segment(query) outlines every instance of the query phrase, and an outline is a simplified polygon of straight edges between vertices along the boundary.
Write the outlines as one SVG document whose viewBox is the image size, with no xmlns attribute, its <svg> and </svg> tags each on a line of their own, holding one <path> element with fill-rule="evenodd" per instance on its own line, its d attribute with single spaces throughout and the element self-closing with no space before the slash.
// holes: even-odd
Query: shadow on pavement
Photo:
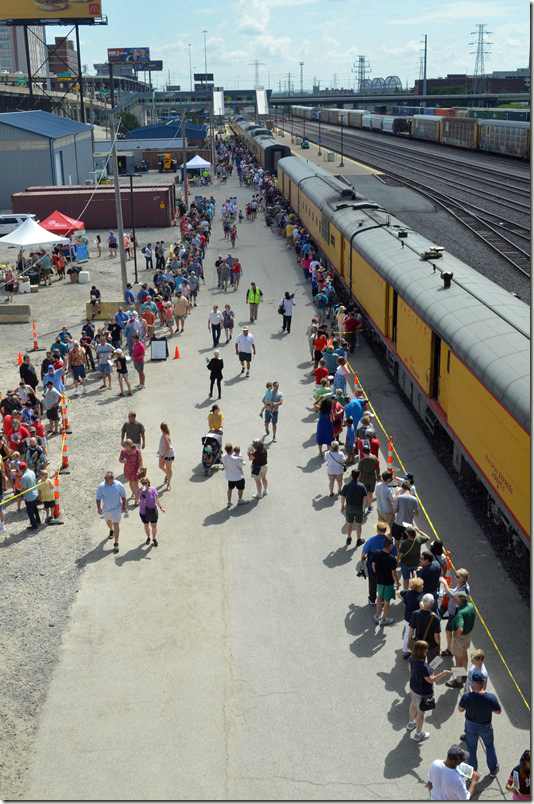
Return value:
<svg viewBox="0 0 534 804">
<path fill-rule="evenodd" d="M 334 568 L 345 565 L 351 561 L 356 548 L 347 548 L 343 546 L 339 548 L 335 551 L 331 551 L 323 560 L 324 565 L 330 568 Z"/>
<path fill-rule="evenodd" d="M 113 540 L 105 537 L 98 545 L 83 556 L 75 560 L 75 563 L 78 568 L 82 568 L 89 564 L 96 563 L 96 562 L 105 558 L 111 554 L 112 555 Z M 104 550 L 105 545 L 110 545 L 110 550 Z"/>
<path fill-rule="evenodd" d="M 323 459 L 317 455 L 311 458 L 310 458 L 308 462 L 303 466 L 297 465 L 300 470 L 305 473 L 309 473 L 313 472 L 317 470 L 322 467 Z"/>
<path fill-rule="evenodd" d="M 386 756 L 384 764 L 384 778 L 389 779 L 397 779 L 404 776 L 412 776 L 416 781 L 426 785 L 426 778 L 424 779 L 414 770 L 422 764 L 422 759 L 419 744 L 410 738 L 410 732 L 406 731 L 400 741 Z"/>
<path fill-rule="evenodd" d="M 213 399 L 214 398 L 207 398 L 204 402 L 198 403 L 195 404 L 195 408 L 200 409 L 204 408 L 209 407 L 214 404 L 216 404 Z"/>
<path fill-rule="evenodd" d="M 322 510 L 326 508 L 330 508 L 337 503 L 337 494 L 332 497 L 319 495 L 312 499 L 312 505 L 316 511 Z"/>
<path fill-rule="evenodd" d="M 312 433 L 305 442 L 301 442 L 303 447 L 314 446 L 312 445 L 316 443 L 316 437 L 315 433 Z"/>
<path fill-rule="evenodd" d="M 148 551 L 153 549 L 152 543 L 146 550 L 141 549 L 146 546 L 144 542 L 135 548 L 128 550 L 125 554 L 121 555 L 119 554 L 115 559 L 116 566 L 121 566 L 127 562 L 134 561 L 139 561 L 145 559 L 151 560 L 151 557 Z"/>
</svg>

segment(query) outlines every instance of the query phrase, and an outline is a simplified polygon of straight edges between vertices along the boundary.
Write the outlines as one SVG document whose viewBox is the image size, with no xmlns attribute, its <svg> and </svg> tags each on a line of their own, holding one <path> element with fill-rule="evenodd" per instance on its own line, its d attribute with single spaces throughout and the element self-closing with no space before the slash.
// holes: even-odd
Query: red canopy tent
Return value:
<svg viewBox="0 0 534 804">
<path fill-rule="evenodd" d="M 70 236 L 81 233 L 85 231 L 84 223 L 74 219 L 56 210 L 47 218 L 43 221 L 41 221 L 39 225 L 52 233 L 64 236 Z"/>
</svg>

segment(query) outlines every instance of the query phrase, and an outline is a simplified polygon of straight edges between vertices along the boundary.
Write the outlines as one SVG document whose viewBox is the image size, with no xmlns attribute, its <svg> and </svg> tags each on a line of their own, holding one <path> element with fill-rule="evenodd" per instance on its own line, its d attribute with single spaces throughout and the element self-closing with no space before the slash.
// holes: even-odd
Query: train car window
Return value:
<svg viewBox="0 0 534 804">
<path fill-rule="evenodd" d="M 329 221 L 325 215 L 323 213 L 322 217 L 321 226 L 321 234 L 324 240 L 328 243 L 329 241 Z"/>
<path fill-rule="evenodd" d="M 331 235 L 330 238 L 330 244 L 333 246 L 335 246 L 335 239 L 333 235 Z"/>
</svg>

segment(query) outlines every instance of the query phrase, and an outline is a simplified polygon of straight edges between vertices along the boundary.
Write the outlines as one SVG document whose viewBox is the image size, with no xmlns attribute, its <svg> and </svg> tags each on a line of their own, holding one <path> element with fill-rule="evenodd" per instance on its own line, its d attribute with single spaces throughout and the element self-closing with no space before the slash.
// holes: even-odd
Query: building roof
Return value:
<svg viewBox="0 0 534 804">
<path fill-rule="evenodd" d="M 170 137 L 166 139 L 131 139 L 117 140 L 117 150 L 119 153 L 136 151 L 138 149 L 144 150 L 157 149 L 161 152 L 171 150 L 182 149 L 183 146 L 181 137 L 174 139 Z M 97 140 L 94 144 L 94 150 L 95 154 L 108 154 L 111 148 L 111 140 L 108 139 L 104 140 Z"/>
<path fill-rule="evenodd" d="M 91 126 L 41 110 L 27 111 L 0 113 L 0 123 L 27 131 L 53 140 L 90 130 Z"/>
<path fill-rule="evenodd" d="M 138 139 L 176 137 L 181 135 L 181 121 L 172 120 L 166 123 L 158 123 L 139 127 L 126 133 L 125 139 Z M 186 138 L 206 138 L 206 127 L 199 124 L 194 124 L 186 121 Z"/>
</svg>

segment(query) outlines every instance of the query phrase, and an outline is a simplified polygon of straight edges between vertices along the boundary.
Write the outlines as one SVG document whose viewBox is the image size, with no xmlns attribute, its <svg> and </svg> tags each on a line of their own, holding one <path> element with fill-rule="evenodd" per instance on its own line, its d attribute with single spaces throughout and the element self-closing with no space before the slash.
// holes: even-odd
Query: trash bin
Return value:
<svg viewBox="0 0 534 804">
<path fill-rule="evenodd" d="M 30 271 L 28 274 L 30 285 L 39 285 L 39 273 L 38 271 L 34 272 Z"/>
</svg>

